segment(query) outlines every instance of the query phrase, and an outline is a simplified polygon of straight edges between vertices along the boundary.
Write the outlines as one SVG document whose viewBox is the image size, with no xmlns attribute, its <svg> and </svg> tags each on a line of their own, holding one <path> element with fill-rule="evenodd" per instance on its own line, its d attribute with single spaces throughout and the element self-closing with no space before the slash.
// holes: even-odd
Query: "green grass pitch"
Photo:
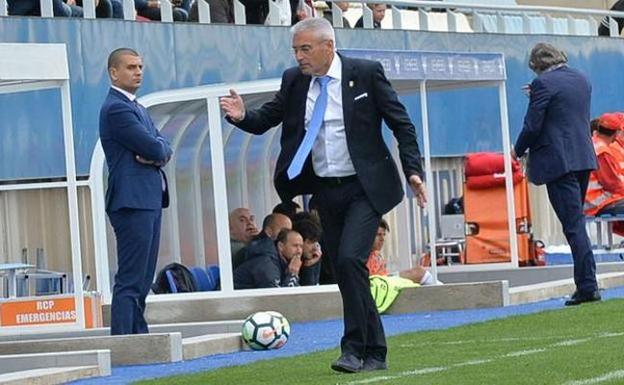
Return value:
<svg viewBox="0 0 624 385">
<path fill-rule="evenodd" d="M 231 385 L 336 385 L 380 384 L 397 385 L 481 385 L 488 384 L 521 385 L 557 385 L 624 384 L 624 300 L 618 299 L 598 303 L 491 321 L 438 331 L 411 333 L 389 338 L 389 370 L 354 374 L 339 374 L 331 371 L 328 364 L 338 356 L 338 349 L 293 357 L 263 361 L 248 365 L 224 368 L 207 372 L 140 382 L 138 384 Z"/>
</svg>

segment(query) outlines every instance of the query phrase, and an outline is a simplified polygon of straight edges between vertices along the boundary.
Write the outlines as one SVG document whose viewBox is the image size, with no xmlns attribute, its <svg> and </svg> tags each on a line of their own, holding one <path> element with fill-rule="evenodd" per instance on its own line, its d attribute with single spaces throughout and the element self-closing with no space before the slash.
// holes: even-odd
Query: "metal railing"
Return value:
<svg viewBox="0 0 624 385">
<path fill-rule="evenodd" d="M 410 0 L 388 0 L 383 2 L 389 5 L 393 20 L 392 29 L 403 29 L 403 17 L 418 17 L 418 30 L 427 31 L 432 30 L 429 19 L 432 9 L 446 11 L 446 30 L 450 32 L 462 32 L 458 27 L 461 18 L 470 17 L 472 32 L 518 33 L 528 34 L 537 33 L 578 35 L 576 34 L 596 35 L 601 21 L 608 16 L 610 36 L 615 37 L 620 35 L 617 21 L 613 18 L 624 18 L 624 12 L 593 9 L 584 9 L 542 6 L 476 4 L 472 3 Z M 373 20 L 372 13 L 366 5 L 380 0 L 352 0 L 350 4 L 361 4 L 364 28 L 373 28 Z M 211 23 L 210 6 L 205 0 L 197 0 L 198 20 L 201 24 Z M 238 0 L 233 0 L 234 25 L 246 25 L 246 15 L 245 6 Z M 274 1 L 268 0 L 269 12 L 265 25 L 280 25 L 279 8 Z M 173 12 L 174 6 L 170 0 L 161 0 L 161 22 L 173 22 Z M 95 0 L 83 0 L 83 17 L 88 20 L 96 17 Z M 135 20 L 134 0 L 122 0 L 124 20 Z M 52 0 L 40 0 L 41 17 L 54 18 Z M 338 7 L 332 7 L 332 20 L 335 27 L 342 27 L 343 13 Z M 0 16 L 8 16 L 7 0 L 0 0 Z M 580 31 L 578 21 L 587 23 L 584 31 Z M 544 26 L 537 29 L 532 22 L 537 21 Z M 515 22 L 517 28 L 509 28 L 509 21 Z M 563 34 L 558 30 L 557 26 L 563 26 Z M 485 27 L 486 22 L 490 23 L 490 29 Z"/>
</svg>

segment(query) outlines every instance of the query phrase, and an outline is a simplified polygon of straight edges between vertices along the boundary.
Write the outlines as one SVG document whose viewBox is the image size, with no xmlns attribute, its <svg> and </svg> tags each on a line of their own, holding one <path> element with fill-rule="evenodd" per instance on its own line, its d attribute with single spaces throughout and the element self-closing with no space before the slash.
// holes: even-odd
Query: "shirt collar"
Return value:
<svg viewBox="0 0 624 385">
<path fill-rule="evenodd" d="M 136 95 L 133 94 L 114 85 L 111 85 L 111 88 L 121 93 L 125 96 L 132 102 L 134 102 L 136 98 Z"/>
<path fill-rule="evenodd" d="M 342 74 L 342 65 L 341 60 L 338 54 L 334 52 L 334 58 L 333 56 L 332 62 L 326 75 L 327 76 L 331 77 L 333 79 L 341 80 Z M 314 82 L 317 77 L 315 77 L 317 76 L 313 77 L 312 82 Z"/>
</svg>

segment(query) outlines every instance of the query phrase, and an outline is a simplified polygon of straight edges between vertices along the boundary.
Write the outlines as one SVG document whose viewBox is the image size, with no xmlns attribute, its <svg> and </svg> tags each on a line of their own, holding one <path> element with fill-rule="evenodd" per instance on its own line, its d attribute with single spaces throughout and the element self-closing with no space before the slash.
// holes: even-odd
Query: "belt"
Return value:
<svg viewBox="0 0 624 385">
<path fill-rule="evenodd" d="M 319 177 L 320 182 L 324 185 L 326 186 L 333 187 L 339 186 L 345 184 L 354 182 L 358 180 L 357 175 L 352 175 L 340 177 Z"/>
</svg>

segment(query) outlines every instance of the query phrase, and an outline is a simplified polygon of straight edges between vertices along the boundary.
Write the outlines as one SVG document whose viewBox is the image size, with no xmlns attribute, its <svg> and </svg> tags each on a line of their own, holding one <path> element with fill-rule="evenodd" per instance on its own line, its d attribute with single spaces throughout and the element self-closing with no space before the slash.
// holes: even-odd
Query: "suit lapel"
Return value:
<svg viewBox="0 0 624 385">
<path fill-rule="evenodd" d="M 355 67 L 354 67 L 349 59 L 341 55 L 340 57 L 342 62 L 342 100 L 343 118 L 346 133 L 350 131 L 352 121 L 353 107 L 354 89 L 357 72 Z"/>
<path fill-rule="evenodd" d="M 307 97 L 308 92 L 310 84 L 311 78 L 310 76 L 301 74 L 297 79 L 293 87 L 294 87 L 292 94 L 291 94 L 294 99 L 294 103 L 295 111 L 297 111 L 297 133 L 299 137 L 299 142 L 302 140 L 305 132 L 305 117 Z"/>
</svg>

